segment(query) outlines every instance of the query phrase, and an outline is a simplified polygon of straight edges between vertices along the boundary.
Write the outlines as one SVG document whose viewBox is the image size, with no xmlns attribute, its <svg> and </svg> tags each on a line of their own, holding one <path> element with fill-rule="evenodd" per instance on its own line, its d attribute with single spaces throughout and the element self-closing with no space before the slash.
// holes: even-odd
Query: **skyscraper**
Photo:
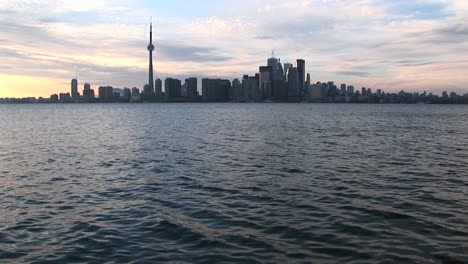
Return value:
<svg viewBox="0 0 468 264">
<path fill-rule="evenodd" d="M 77 78 L 73 79 L 72 78 L 71 85 L 71 96 L 74 102 L 77 102 L 79 99 L 78 86 L 78 82 Z"/>
<path fill-rule="evenodd" d="M 289 63 L 284 63 L 284 73 L 286 80 L 287 78 L 288 70 L 293 67 L 293 64 Z"/>
<path fill-rule="evenodd" d="M 271 99 L 272 95 L 273 88 L 272 87 L 272 80 L 273 68 L 270 66 L 261 66 L 259 69 L 259 86 L 262 94 L 262 98 L 263 100 L 267 100 Z"/>
<path fill-rule="evenodd" d="M 295 67 L 293 67 L 288 69 L 287 78 L 288 96 L 292 101 L 298 100 L 299 97 L 300 99 L 300 87 L 298 69 Z"/>
<path fill-rule="evenodd" d="M 162 90 L 162 80 L 158 78 L 155 82 L 155 92 L 157 97 L 161 97 L 163 95 Z"/>
<path fill-rule="evenodd" d="M 85 83 L 84 85 L 83 96 L 84 102 L 89 103 L 95 102 L 95 94 L 94 90 L 91 89 L 91 85 L 89 83 Z"/>
<path fill-rule="evenodd" d="M 149 87 L 149 93 L 154 93 L 154 85 L 153 66 L 153 52 L 155 48 L 152 42 L 152 23 L 151 21 L 150 28 L 150 42 L 147 48 L 149 52 L 149 79 L 148 83 Z M 145 93 L 147 92 L 146 90 Z"/>
<path fill-rule="evenodd" d="M 298 59 L 297 62 L 297 67 L 299 80 L 300 96 L 304 96 L 305 94 L 305 77 L 306 79 L 305 72 L 305 60 L 301 59 Z"/>
</svg>

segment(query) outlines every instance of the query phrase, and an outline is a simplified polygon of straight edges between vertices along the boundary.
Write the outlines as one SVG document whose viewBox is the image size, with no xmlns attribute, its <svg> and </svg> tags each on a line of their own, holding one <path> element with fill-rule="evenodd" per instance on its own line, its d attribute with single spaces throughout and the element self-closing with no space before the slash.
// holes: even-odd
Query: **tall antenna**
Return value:
<svg viewBox="0 0 468 264">
<path fill-rule="evenodd" d="M 276 57 L 274 56 L 275 54 L 275 50 L 272 50 L 272 58 Z"/>
</svg>

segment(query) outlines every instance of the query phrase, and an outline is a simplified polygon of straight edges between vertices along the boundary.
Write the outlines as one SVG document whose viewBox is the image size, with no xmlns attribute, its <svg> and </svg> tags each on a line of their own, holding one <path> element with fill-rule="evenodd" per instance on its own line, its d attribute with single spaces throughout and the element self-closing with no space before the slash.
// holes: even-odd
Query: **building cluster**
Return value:
<svg viewBox="0 0 468 264">
<path fill-rule="evenodd" d="M 0 103 L 93 103 L 98 102 L 105 103 L 128 102 L 299 102 L 322 103 L 456 103 L 468 104 L 468 93 L 463 96 L 452 93 L 444 92 L 441 97 L 432 94 L 422 93 L 409 93 L 402 91 L 398 93 L 386 93 L 380 89 L 374 91 L 369 88 L 356 89 L 350 85 L 342 84 L 338 86 L 333 82 L 321 82 L 311 83 L 311 75 L 306 73 L 306 61 L 298 58 L 295 65 L 291 63 L 281 63 L 281 60 L 273 57 L 267 60 L 265 66 L 260 66 L 258 72 L 252 76 L 244 75 L 241 80 L 211 79 L 207 78 L 201 79 L 201 95 L 198 90 L 198 78 L 187 78 L 183 85 L 181 80 L 174 78 L 166 78 L 164 82 L 160 79 L 154 80 L 153 61 L 153 53 L 155 49 L 152 38 L 152 24 L 150 30 L 150 42 L 147 48 L 149 55 L 149 67 L 148 82 L 141 91 L 137 88 L 114 88 L 110 86 L 98 86 L 97 96 L 90 84 L 86 83 L 81 95 L 78 90 L 78 78 L 71 80 L 71 93 L 52 94 L 49 98 L 23 98 L 19 99 L 11 98 L 0 98 Z"/>
<path fill-rule="evenodd" d="M 435 104 L 468 104 L 468 94 L 460 95 L 453 93 L 443 92 L 441 96 L 430 93 L 410 93 L 403 91 L 396 93 L 387 93 L 379 89 L 374 91 L 370 88 L 364 88 L 356 89 L 352 86 L 342 84 L 338 86 L 333 82 L 322 82 L 310 83 L 310 77 L 308 73 L 304 82 L 300 81 L 304 74 L 303 67 L 303 60 L 299 60 L 296 67 L 289 63 L 281 64 L 279 59 L 272 58 L 268 60 L 269 66 L 261 66 L 258 73 L 252 76 L 245 75 L 241 80 L 213 79 L 205 78 L 201 80 L 201 95 L 198 90 L 198 78 L 187 78 L 183 85 L 181 80 L 174 78 L 156 79 L 153 88 L 149 85 L 145 85 L 141 91 L 137 88 L 116 88 L 109 86 L 100 86 L 95 93 L 88 82 L 84 84 L 81 94 L 78 90 L 78 79 L 71 80 L 71 92 L 50 95 L 50 98 L 0 98 L 0 103 L 119 103 L 142 102 L 294 102 L 327 103 L 400 103 L 414 104 L 418 103 Z"/>
</svg>

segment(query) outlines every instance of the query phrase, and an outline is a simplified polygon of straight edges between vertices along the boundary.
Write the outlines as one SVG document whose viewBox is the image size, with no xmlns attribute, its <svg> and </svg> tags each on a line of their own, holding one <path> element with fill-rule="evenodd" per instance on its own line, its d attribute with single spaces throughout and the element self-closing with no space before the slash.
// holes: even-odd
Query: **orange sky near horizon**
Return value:
<svg viewBox="0 0 468 264">
<path fill-rule="evenodd" d="M 62 79 L 45 77 L 37 77 L 18 75 L 8 75 L 0 74 L 0 98 L 13 97 L 17 98 L 30 97 L 41 97 L 48 98 L 52 94 L 63 92 L 70 92 L 70 87 L 65 84 L 70 81 Z"/>
</svg>

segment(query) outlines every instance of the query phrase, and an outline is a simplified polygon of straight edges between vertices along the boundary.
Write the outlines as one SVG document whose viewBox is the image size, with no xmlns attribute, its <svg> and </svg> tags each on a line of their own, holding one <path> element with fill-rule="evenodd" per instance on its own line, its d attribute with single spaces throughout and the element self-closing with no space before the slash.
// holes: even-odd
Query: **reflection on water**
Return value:
<svg viewBox="0 0 468 264">
<path fill-rule="evenodd" d="M 0 263 L 32 262 L 103 262 L 110 259 L 119 262 L 179 261 L 184 262 L 316 262 L 320 263 L 365 262 L 463 263 L 468 261 L 468 133 L 468 108 L 464 106 L 257 104 L 146 104 L 140 105 L 0 105 Z"/>
</svg>

